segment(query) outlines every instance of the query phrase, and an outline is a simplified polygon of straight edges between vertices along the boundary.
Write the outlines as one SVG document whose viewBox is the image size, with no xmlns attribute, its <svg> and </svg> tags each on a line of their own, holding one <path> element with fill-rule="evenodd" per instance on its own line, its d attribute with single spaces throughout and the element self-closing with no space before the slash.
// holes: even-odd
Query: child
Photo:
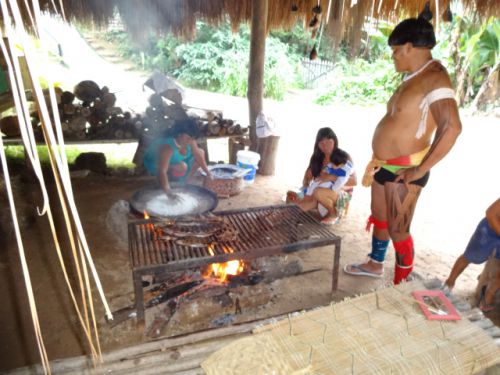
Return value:
<svg viewBox="0 0 500 375">
<path fill-rule="evenodd" d="M 353 164 L 349 161 L 349 157 L 347 153 L 341 149 L 337 149 L 331 154 L 330 162 L 323 169 L 319 177 L 311 180 L 308 187 L 304 191 L 305 197 L 311 196 L 317 187 L 326 188 L 339 192 L 348 180 L 353 171 Z"/>
<path fill-rule="evenodd" d="M 481 220 L 470 240 L 465 251 L 456 261 L 452 269 L 448 278 L 445 282 L 445 286 L 451 291 L 455 284 L 455 282 L 458 277 L 470 263 L 479 264 L 484 262 L 495 252 L 496 259 L 500 262 L 500 199 L 498 199 L 486 210 L 486 217 Z M 500 288 L 500 273 L 497 273 L 496 278 L 493 283 L 487 286 L 486 290 L 483 290 L 479 304 L 479 308 L 484 312 L 492 311 L 494 307 L 493 302 L 496 291 Z"/>
</svg>

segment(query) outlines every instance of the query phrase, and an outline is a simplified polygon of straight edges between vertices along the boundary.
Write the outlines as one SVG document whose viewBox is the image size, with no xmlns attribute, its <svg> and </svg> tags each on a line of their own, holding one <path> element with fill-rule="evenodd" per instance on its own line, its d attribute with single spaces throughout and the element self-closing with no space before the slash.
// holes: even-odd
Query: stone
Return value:
<svg viewBox="0 0 500 375">
<path fill-rule="evenodd" d="M 87 169 L 96 173 L 105 174 L 107 171 L 107 167 L 105 154 L 100 152 L 87 152 L 85 153 L 81 153 L 75 160 L 74 166 L 73 170 L 83 170 Z"/>
</svg>

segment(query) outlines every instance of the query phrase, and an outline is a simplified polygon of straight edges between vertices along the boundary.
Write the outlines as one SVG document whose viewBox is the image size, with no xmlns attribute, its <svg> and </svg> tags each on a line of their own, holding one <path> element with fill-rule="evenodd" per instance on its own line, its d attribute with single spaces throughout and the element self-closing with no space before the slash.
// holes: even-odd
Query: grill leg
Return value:
<svg viewBox="0 0 500 375">
<path fill-rule="evenodd" d="M 338 288 L 338 281 L 339 275 L 340 261 L 341 241 L 340 239 L 336 242 L 335 242 L 333 258 L 332 282 L 332 294 L 336 292 Z"/>
<path fill-rule="evenodd" d="M 142 276 L 140 272 L 135 271 L 133 274 L 134 287 L 135 297 L 135 302 L 137 318 L 137 325 L 138 329 L 143 329 L 145 326 L 145 312 L 143 292 L 142 281 Z"/>
</svg>

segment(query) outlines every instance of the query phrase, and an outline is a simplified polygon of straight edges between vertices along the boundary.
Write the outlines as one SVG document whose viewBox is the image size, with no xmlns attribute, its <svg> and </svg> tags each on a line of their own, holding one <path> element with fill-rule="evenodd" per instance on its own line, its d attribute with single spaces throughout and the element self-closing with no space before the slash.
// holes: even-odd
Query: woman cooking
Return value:
<svg viewBox="0 0 500 375">
<path fill-rule="evenodd" d="M 164 135 L 152 143 L 145 152 L 144 161 L 144 165 L 148 172 L 157 176 L 161 187 L 169 198 L 175 198 L 175 194 L 172 194 L 170 181 L 177 181 L 184 184 L 196 171 L 200 166 L 211 179 L 211 172 L 208 170 L 204 153 L 197 145 L 196 140 L 200 134 L 198 126 L 194 120 L 186 119 L 175 123 Z"/>
</svg>

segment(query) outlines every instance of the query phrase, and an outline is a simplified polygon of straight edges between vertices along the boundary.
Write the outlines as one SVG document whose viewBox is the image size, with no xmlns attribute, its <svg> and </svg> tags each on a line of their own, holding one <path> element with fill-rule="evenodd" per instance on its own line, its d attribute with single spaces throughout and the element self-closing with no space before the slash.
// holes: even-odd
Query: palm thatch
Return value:
<svg viewBox="0 0 500 375">
<path fill-rule="evenodd" d="M 39 0 L 40 7 L 48 12 L 62 14 L 67 20 L 100 25 L 106 24 L 118 11 L 130 33 L 137 36 L 151 30 L 160 33 L 171 32 L 179 36 L 189 37 L 193 36 L 197 19 L 216 25 L 227 18 L 235 29 L 241 23 L 247 23 L 251 17 L 251 0 L 83 0 Z M 366 17 L 371 16 L 377 19 L 397 20 L 418 15 L 428 0 L 269 0 L 269 8 L 267 24 L 269 29 L 288 29 L 301 20 L 306 26 L 313 16 L 312 8 L 320 4 L 322 21 L 340 38 L 349 29 L 353 41 L 359 39 L 356 34 L 360 33 Z M 500 16 L 500 0 L 460 0 L 464 7 L 472 14 L 476 14 L 482 19 L 492 16 Z M 431 0 L 431 11 L 440 17 L 434 17 L 434 22 L 441 22 L 446 9 L 452 0 Z M 30 24 L 30 11 L 25 7 L 28 2 L 18 1 L 26 22 Z"/>
</svg>

